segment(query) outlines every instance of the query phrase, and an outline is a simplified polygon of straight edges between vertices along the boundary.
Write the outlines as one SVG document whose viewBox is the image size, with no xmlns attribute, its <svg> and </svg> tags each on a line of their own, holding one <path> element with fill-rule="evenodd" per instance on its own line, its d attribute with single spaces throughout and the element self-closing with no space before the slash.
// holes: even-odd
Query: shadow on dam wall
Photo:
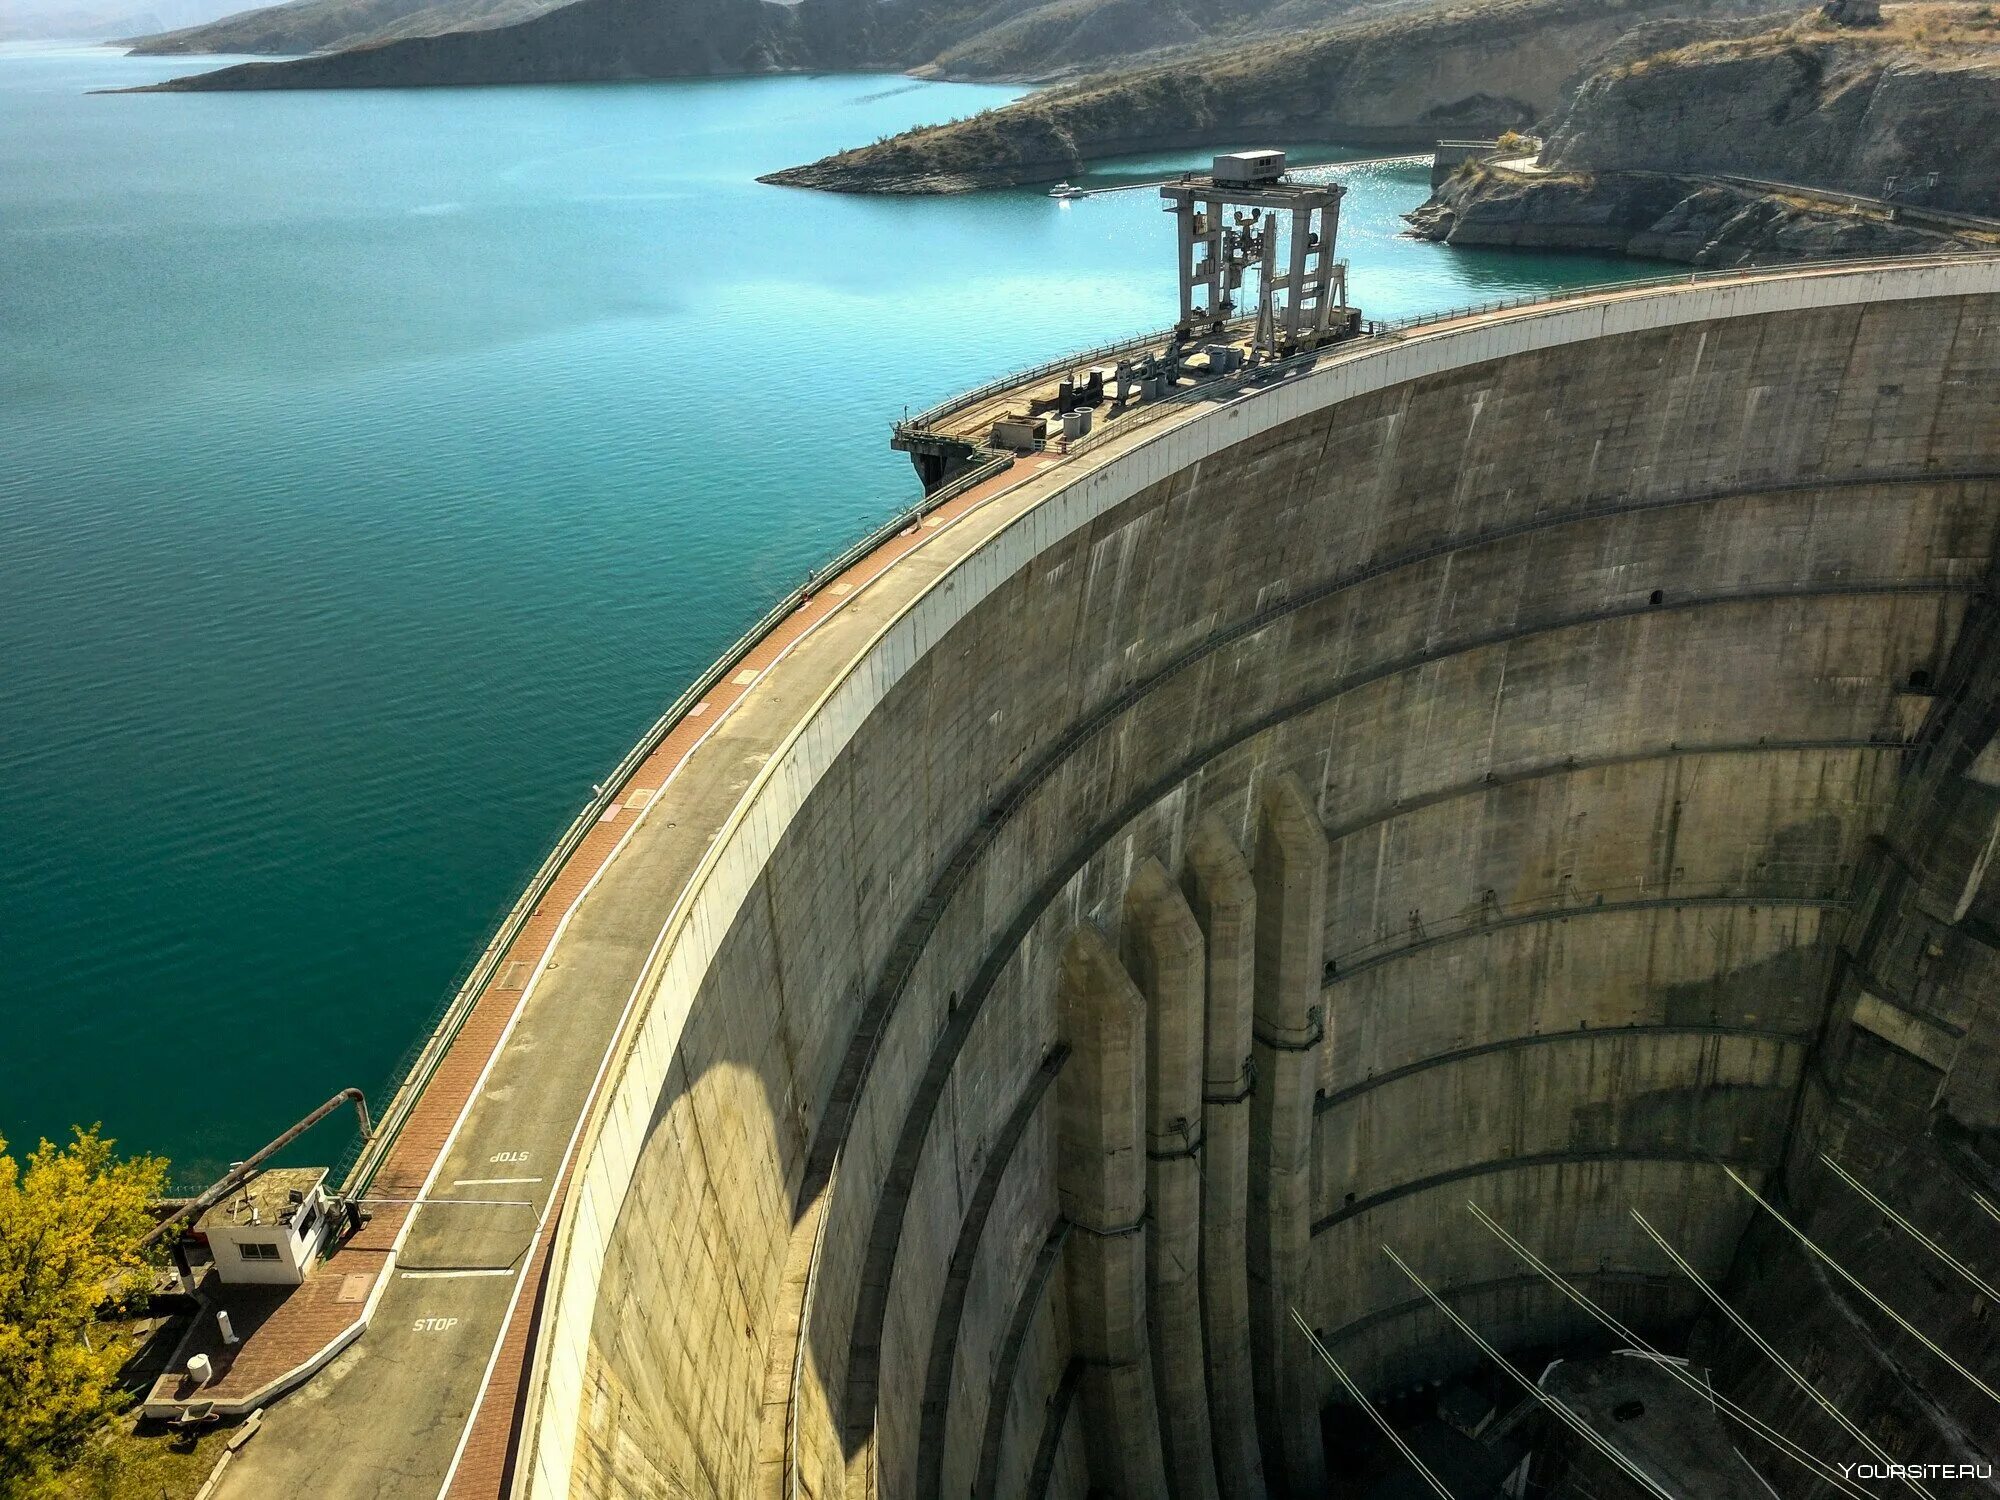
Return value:
<svg viewBox="0 0 2000 1500">
<path fill-rule="evenodd" d="M 1121 1494 L 1158 1472 L 1173 1495 L 1307 1492 L 1313 1458 L 1275 1428 L 1334 1399 L 1331 1377 L 1272 1318 L 1295 1304 L 1368 1390 L 1400 1389 L 1456 1374 L 1472 1357 L 1379 1252 L 1387 1241 L 1505 1347 L 1561 1345 L 1589 1323 L 1464 1216 L 1470 1195 L 1641 1329 L 1685 1329 L 1697 1304 L 1627 1217 L 1638 1205 L 1711 1277 L 1728 1272 L 1753 1212 L 1721 1167 L 1781 1185 L 1846 1085 L 1833 1035 L 1859 1004 L 1853 954 L 1885 851 L 1913 818 L 1913 756 L 1952 718 L 2000 690 L 1959 663 L 1961 626 L 1982 617 L 2000 516 L 2000 267 L 1975 261 L 1592 298 L 1368 350 L 1026 481 L 935 533 L 879 602 L 878 630 L 839 680 L 769 679 L 805 716 L 796 739 L 741 748 L 750 812 L 725 830 L 705 876 L 720 892 L 666 953 L 572 1206 L 551 1288 L 525 1492 L 539 1496 Z M 1201 827 L 1217 828 L 1256 885 L 1254 957 L 1170 991 L 1149 966 L 1126 905 L 1137 871 L 1157 859 L 1211 961 L 1227 944 L 1188 861 Z M 1161 1097 L 1188 1098 L 1186 1035 L 1215 1037 L 1240 1001 L 1255 1065 L 1201 1068 L 1190 1113 L 1152 1118 Z M 1180 1311 L 1228 1234 L 1248 1282 L 1242 1309 Z M 1198 1375 L 1247 1347 L 1263 1411 L 1229 1408 Z M 1110 978 L 1063 979 L 1080 931 L 1106 937 Z M 1869 980 L 1878 999 L 1912 960 L 1897 947 Z M 1128 1227 L 1105 1214 L 1135 1190 L 1148 1208 Z M 1936 1090 L 1936 1062 L 1884 1089 Z M 1990 995 L 1950 1023 L 1971 1037 Z M 1310 847 L 1272 843 L 1305 817 Z M 1986 815 L 1974 798 L 1939 826 Z"/>
</svg>

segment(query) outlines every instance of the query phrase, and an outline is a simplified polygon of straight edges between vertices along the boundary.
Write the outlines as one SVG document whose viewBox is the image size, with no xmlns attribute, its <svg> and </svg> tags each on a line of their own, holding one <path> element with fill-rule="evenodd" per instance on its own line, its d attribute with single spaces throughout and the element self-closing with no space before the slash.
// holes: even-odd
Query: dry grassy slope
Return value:
<svg viewBox="0 0 2000 1500">
<path fill-rule="evenodd" d="M 1385 144 L 1427 144 L 1439 135 L 1497 130 L 1530 123 L 1555 106 L 1565 81 L 1641 21 L 1668 15 L 1735 15 L 1755 6 L 1740 0 L 1469 0 L 1328 27 L 1286 40 L 1267 40 L 1077 83 L 956 124 L 919 130 L 773 176 L 772 182 L 850 191 L 946 192 L 1047 180 L 1071 173 L 1087 159 L 1145 150 L 1203 146 L 1255 136 Z"/>
<path fill-rule="evenodd" d="M 1552 124 L 1546 161 L 1565 170 L 1723 173 L 1879 193 L 1891 175 L 1939 174 L 1938 186 L 1916 195 L 1931 205 L 1983 213 L 2000 212 L 2000 5 L 1932 3 L 1888 6 L 1881 29 L 1832 28 L 1814 16 L 1751 36 L 1716 37 L 1624 60 L 1585 79 Z"/>
</svg>

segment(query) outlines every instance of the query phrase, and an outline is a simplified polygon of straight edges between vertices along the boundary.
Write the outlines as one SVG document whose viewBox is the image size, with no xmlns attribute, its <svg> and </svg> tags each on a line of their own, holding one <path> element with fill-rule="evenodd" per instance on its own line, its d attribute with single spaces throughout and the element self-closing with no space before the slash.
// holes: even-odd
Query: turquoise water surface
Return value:
<svg viewBox="0 0 2000 1500">
<path fill-rule="evenodd" d="M 0 46 L 0 1134 L 21 1142 L 89 1119 L 201 1179 L 348 1083 L 378 1094 L 554 838 L 659 708 L 814 563 L 916 496 L 913 474 L 885 442 L 894 417 L 1005 370 L 1172 320 L 1172 225 L 1148 192 L 1058 205 L 1033 190 L 939 200 L 874 200 L 759 187 L 755 175 L 909 126 L 976 111 L 1020 91 L 849 75 L 560 88 L 113 96 L 88 93 L 216 64 L 212 59 L 128 59 L 102 49 Z M 1342 234 L 1356 298 L 1376 318 L 1639 272 L 1625 262 L 1452 250 L 1399 239 L 1397 215 L 1425 197 L 1424 168 L 1357 170 Z M 307 1158 L 336 1157 L 345 1123 L 313 1138 Z"/>
</svg>

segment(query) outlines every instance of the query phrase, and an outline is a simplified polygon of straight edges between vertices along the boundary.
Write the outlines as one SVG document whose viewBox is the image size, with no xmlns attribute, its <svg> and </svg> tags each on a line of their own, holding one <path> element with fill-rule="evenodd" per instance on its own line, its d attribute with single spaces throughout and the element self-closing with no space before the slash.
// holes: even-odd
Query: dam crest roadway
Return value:
<svg viewBox="0 0 2000 1500">
<path fill-rule="evenodd" d="M 1724 1281 L 1755 1212 L 1722 1168 L 1815 1206 L 1800 1163 L 1829 1148 L 1869 1163 L 1929 1156 L 1928 1126 L 1891 1106 L 1920 1094 L 1975 1129 L 2000 1107 L 2000 1077 L 1978 1046 L 2000 1020 L 1992 985 L 1917 984 L 1914 971 L 1978 974 L 1994 891 L 1976 851 L 2000 823 L 2000 664 L 1987 636 L 2000 494 L 2000 258 L 1962 257 L 1695 275 L 1442 319 L 1300 352 L 1270 379 L 1208 379 L 1071 439 L 975 455 L 900 525 L 821 574 L 677 706 L 608 782 L 482 964 L 363 1169 L 377 1218 L 320 1273 L 365 1276 L 367 1331 L 262 1420 L 217 1494 L 620 1496 L 1311 1495 L 1328 1492 L 1319 1420 L 1337 1388 L 1285 1315 L 1295 1305 L 1364 1388 L 1387 1392 L 1457 1377 L 1476 1359 L 1379 1253 L 1386 1240 L 1503 1349 L 1577 1338 L 1583 1316 L 1461 1221 L 1467 1193 L 1640 1329 L 1684 1327 L 1701 1304 L 1625 1218 L 1637 1206 L 1713 1281 Z M 971 433 L 1051 378 L 985 395 Z"/>
</svg>

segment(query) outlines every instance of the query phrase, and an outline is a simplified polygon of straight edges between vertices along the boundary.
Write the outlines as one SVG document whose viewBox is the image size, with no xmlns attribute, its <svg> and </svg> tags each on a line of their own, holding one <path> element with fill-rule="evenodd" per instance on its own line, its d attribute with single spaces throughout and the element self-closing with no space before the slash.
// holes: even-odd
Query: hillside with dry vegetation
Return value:
<svg viewBox="0 0 2000 1500">
<path fill-rule="evenodd" d="M 1494 132 L 1531 123 L 1556 105 L 1571 75 L 1643 20 L 1667 16 L 1736 16 L 1749 7 L 1740 0 L 1458 0 L 1081 80 L 955 124 L 917 130 L 767 178 L 781 184 L 850 191 L 932 194 L 1051 180 L 1073 174 L 1088 160 L 1144 151 L 1194 148 L 1262 138 L 1392 146 L 1427 146 L 1442 135 Z"/>
<path fill-rule="evenodd" d="M 1922 188 L 1925 203 L 1990 212 L 2000 191 L 2000 10 L 1990 4 L 1927 3 L 1885 6 L 1880 27 L 1837 26 L 1816 11 L 1752 35 L 1730 34 L 1694 41 L 1627 60 L 1594 74 L 1576 89 L 1550 125 L 1545 161 L 1564 170 L 1726 173 L 1878 193 L 1891 178 L 1900 179 L 1899 196 L 1935 172 L 1939 180 Z"/>
<path fill-rule="evenodd" d="M 965 79 L 1043 81 L 1227 41 L 1280 34 L 1357 15 L 1382 15 L 1424 6 L 1432 0 L 795 0 L 638 0 L 616 5 L 590 0 L 289 0 L 131 43 L 139 53 L 355 54 L 301 64 L 223 73 L 189 87 L 268 88 L 345 84 L 437 85 L 492 81 L 554 81 L 858 67 L 907 70 L 920 75 Z M 451 39 L 468 30 L 505 32 L 497 38 Z M 549 12 L 561 12 L 547 24 L 511 29 Z"/>
<path fill-rule="evenodd" d="M 1963 216 L 2000 216 L 2000 6 L 1934 1 L 1882 7 L 1880 24 L 1840 24 L 1819 9 L 1772 26 L 1715 28 L 1703 34 L 1642 28 L 1573 88 L 1549 125 L 1537 163 L 1468 163 L 1412 218 L 1418 233 L 1454 244 L 1607 250 L 1714 265 L 1834 256 L 1996 248 L 2000 234 Z"/>
</svg>

